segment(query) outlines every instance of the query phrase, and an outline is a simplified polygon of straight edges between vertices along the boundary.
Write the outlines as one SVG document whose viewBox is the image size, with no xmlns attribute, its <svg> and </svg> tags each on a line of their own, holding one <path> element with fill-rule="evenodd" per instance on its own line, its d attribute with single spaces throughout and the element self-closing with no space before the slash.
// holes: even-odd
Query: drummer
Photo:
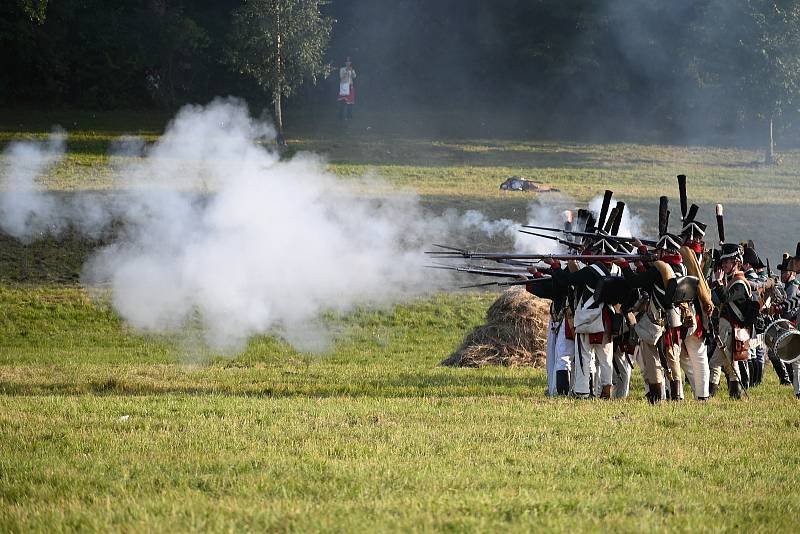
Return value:
<svg viewBox="0 0 800 534">
<path fill-rule="evenodd" d="M 780 278 L 787 301 L 799 295 L 800 280 L 792 269 L 792 259 L 789 253 L 784 253 L 782 261 L 777 268 L 780 272 Z M 781 385 L 792 385 L 793 372 L 792 365 L 786 363 L 779 359 L 777 354 L 771 349 L 769 351 L 769 358 L 778 377 Z M 796 314 L 789 311 L 785 311 L 780 315 L 783 318 L 796 321 Z"/>
</svg>

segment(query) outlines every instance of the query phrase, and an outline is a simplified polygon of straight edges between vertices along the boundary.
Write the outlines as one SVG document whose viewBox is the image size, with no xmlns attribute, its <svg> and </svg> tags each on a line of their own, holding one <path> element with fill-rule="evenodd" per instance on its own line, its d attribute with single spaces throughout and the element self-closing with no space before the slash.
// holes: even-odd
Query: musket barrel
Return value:
<svg viewBox="0 0 800 534">
<path fill-rule="evenodd" d="M 442 251 L 429 251 L 425 253 L 443 257 L 458 257 L 494 260 L 502 259 L 533 260 L 543 260 L 548 259 L 562 261 L 576 260 L 581 261 L 605 261 L 626 260 L 633 261 L 642 260 L 647 261 L 651 260 L 656 256 L 649 254 L 645 255 L 639 254 L 599 255 L 546 254 L 528 254 L 506 253 L 484 253 L 465 251 L 463 253 Z"/>
</svg>

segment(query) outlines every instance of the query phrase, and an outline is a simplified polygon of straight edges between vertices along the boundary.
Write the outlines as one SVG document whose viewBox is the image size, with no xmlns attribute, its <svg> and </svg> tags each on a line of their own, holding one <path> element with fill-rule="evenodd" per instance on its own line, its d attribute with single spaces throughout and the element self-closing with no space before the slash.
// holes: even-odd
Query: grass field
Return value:
<svg viewBox="0 0 800 534">
<path fill-rule="evenodd" d="M 638 374 L 628 401 L 590 402 L 544 398 L 544 372 L 536 369 L 452 369 L 436 366 L 482 318 L 494 296 L 490 293 L 435 294 L 389 309 L 325 317 L 336 338 L 330 353 L 305 355 L 273 337 L 256 337 L 240 355 L 208 354 L 189 334 L 171 337 L 138 335 L 76 285 L 81 264 L 95 244 L 70 236 L 23 245 L 4 235 L 0 240 L 0 531 L 458 531 L 795 531 L 800 502 L 800 414 L 797 401 L 767 368 L 765 382 L 740 403 L 721 397 L 706 403 L 646 404 Z M 381 175 L 394 185 L 417 190 L 430 209 L 480 207 L 489 213 L 522 218 L 530 198 L 500 194 L 496 185 L 511 173 L 537 178 L 583 201 L 594 196 L 611 179 L 616 192 L 646 207 L 682 170 L 691 176 L 690 191 L 703 204 L 722 200 L 741 211 L 767 207 L 762 224 L 795 212 L 800 195 L 800 153 L 788 152 L 778 168 L 763 168 L 753 163 L 759 154 L 745 150 L 620 144 L 600 145 L 519 140 L 406 137 L 383 131 L 371 135 L 364 127 L 342 142 L 316 133 L 289 132 L 294 147 L 327 153 L 332 171 L 342 176 Z M 138 132 L 156 140 L 162 118 L 119 115 L 70 133 L 68 158 L 44 181 L 49 188 L 63 192 L 110 187 L 110 177 L 104 169 L 109 143 L 122 133 Z M 50 128 L 43 117 L 28 125 L 15 121 L 3 124 L 0 140 L 40 136 Z M 59 120 L 81 124 L 85 116 L 65 114 Z M 745 186 L 756 179 L 765 189 L 755 193 Z"/>
</svg>

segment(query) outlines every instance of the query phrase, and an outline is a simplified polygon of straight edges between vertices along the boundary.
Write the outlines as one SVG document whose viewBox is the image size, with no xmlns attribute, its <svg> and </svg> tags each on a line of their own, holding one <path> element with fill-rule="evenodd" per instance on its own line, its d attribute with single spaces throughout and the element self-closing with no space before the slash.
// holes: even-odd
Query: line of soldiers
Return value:
<svg viewBox="0 0 800 534">
<path fill-rule="evenodd" d="M 625 204 L 619 201 L 609 213 L 613 193 L 607 190 L 597 220 L 588 210 L 579 210 L 577 220 L 567 219 L 563 230 L 566 236 L 582 236 L 577 240 L 568 238 L 571 249 L 577 249 L 582 260 L 561 261 L 544 257 L 549 269 L 528 267 L 527 291 L 551 301 L 547 354 L 548 395 L 570 395 L 580 398 L 627 398 L 634 363 L 643 371 L 647 399 L 653 403 L 666 399 L 684 400 L 684 376 L 695 399 L 704 401 L 716 394 L 724 375 L 730 397 L 740 399 L 748 388 L 761 383 L 765 362 L 764 330 L 773 319 L 782 318 L 795 323 L 800 305 L 800 280 L 795 276 L 800 268 L 800 242 L 794 256 L 785 253 L 779 268 L 780 280 L 773 278 L 751 244 L 726 243 L 722 205 L 716 206 L 720 248 L 707 251 L 705 243 L 706 225 L 697 219 L 698 206 L 687 207 L 685 175 L 678 176 L 681 199 L 681 228 L 678 234 L 669 233 L 669 198 L 661 197 L 659 205 L 659 240 L 652 242 L 618 236 Z M 768 354 L 782 384 L 794 384 L 795 393 L 800 399 L 800 371 L 797 364 L 787 364 L 775 354 Z"/>
</svg>

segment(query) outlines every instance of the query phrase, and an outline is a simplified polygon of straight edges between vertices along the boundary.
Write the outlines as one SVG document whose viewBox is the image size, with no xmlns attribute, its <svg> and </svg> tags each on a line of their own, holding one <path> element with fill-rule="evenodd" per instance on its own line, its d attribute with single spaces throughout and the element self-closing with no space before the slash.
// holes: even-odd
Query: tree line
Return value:
<svg viewBox="0 0 800 534">
<path fill-rule="evenodd" d="M 418 107 L 490 111 L 524 110 L 543 123 L 562 125 L 566 133 L 596 124 L 623 124 L 689 139 L 719 132 L 737 132 L 767 145 L 774 129 L 788 142 L 794 139 L 800 87 L 800 7 L 795 0 L 441 0 L 130 0 L 122 3 L 108 0 L 11 0 L 0 4 L 0 104 L 92 108 L 168 108 L 232 93 L 263 104 L 289 99 L 289 105 L 302 106 L 330 102 L 336 81 L 329 74 L 349 55 L 359 72 L 359 95 L 365 105 L 400 111 Z"/>
</svg>

